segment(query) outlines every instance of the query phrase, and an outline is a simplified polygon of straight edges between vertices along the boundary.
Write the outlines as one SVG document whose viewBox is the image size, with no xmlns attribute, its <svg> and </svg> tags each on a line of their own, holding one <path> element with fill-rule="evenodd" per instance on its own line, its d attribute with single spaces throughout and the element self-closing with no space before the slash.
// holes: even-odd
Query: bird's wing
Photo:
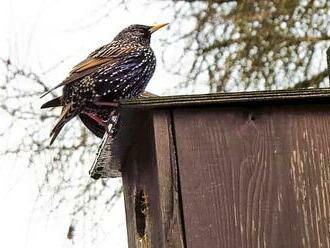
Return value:
<svg viewBox="0 0 330 248">
<path fill-rule="evenodd" d="M 155 58 L 151 49 L 145 48 L 141 48 L 130 52 L 119 58 L 110 66 L 106 65 L 102 67 L 99 73 L 93 75 L 93 79 L 95 84 L 94 89 L 95 93 L 107 101 L 111 101 L 117 98 L 129 98 L 138 96 L 144 89 L 153 74 L 156 64 Z"/>
<path fill-rule="evenodd" d="M 94 72 L 101 66 L 107 63 L 108 64 L 115 63 L 117 59 L 126 54 L 130 52 L 131 48 L 123 48 L 113 47 L 106 45 L 91 53 L 87 58 L 75 66 L 74 66 L 69 75 L 65 80 L 56 86 L 45 93 L 39 98 L 41 98 L 45 96 L 49 93 L 58 88 L 65 85 L 69 84 Z"/>
<path fill-rule="evenodd" d="M 89 69 L 95 68 L 98 66 L 110 61 L 112 59 L 110 58 L 97 58 L 89 57 L 87 58 L 75 66 L 73 68 L 71 72 L 70 71 L 70 76 L 76 73 L 80 73 Z"/>
<path fill-rule="evenodd" d="M 105 64 L 114 64 L 120 57 L 124 56 L 132 50 L 130 48 L 118 47 L 113 47 L 106 45 L 93 52 L 84 60 L 75 66 L 74 66 L 69 75 L 60 85 L 65 85 L 77 80 L 85 76 L 90 74 L 99 69 L 99 67 Z"/>
</svg>

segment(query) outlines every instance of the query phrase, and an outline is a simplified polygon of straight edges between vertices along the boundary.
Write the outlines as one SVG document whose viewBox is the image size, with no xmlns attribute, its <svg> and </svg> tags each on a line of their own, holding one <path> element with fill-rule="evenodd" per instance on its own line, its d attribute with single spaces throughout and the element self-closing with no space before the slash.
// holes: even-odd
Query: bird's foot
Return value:
<svg viewBox="0 0 330 248">
<path fill-rule="evenodd" d="M 117 123 L 117 119 L 115 116 L 116 112 L 117 111 L 113 110 L 110 115 L 108 120 L 105 120 L 101 118 L 96 114 L 91 112 L 84 112 L 84 114 L 85 114 L 95 121 L 98 124 L 104 128 L 105 132 L 106 132 L 110 135 L 117 131 L 114 128 Z"/>
<path fill-rule="evenodd" d="M 105 121 L 97 115 L 94 113 L 88 112 L 84 112 L 84 114 L 85 114 L 95 121 L 96 122 L 101 126 L 104 127 L 105 130 L 108 130 L 108 125 L 107 121 Z"/>
</svg>

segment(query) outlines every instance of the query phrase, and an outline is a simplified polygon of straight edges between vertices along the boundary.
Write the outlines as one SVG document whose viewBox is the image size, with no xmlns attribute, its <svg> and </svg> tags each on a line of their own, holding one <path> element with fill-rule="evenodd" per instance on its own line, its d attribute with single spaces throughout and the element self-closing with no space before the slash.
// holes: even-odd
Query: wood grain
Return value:
<svg viewBox="0 0 330 248">
<path fill-rule="evenodd" d="M 180 207 L 180 202 L 176 170 L 175 155 L 172 141 L 171 124 L 169 111 L 158 112 L 153 115 L 147 112 L 141 112 L 139 116 L 144 120 L 143 124 L 136 127 L 135 131 L 136 139 L 131 140 L 132 144 L 131 149 L 126 154 L 122 172 L 123 180 L 129 247 L 150 247 L 161 248 L 184 247 Z M 144 236 L 141 230 L 143 225 L 145 225 Z M 144 217 L 145 223 L 143 224 L 143 219 Z"/>
<path fill-rule="evenodd" d="M 181 208 L 179 182 L 175 148 L 173 140 L 171 117 L 168 111 L 158 111 L 153 113 L 153 124 L 154 132 L 155 150 L 158 178 L 160 206 L 162 217 L 161 221 L 163 228 L 163 235 L 164 247 L 173 248 L 184 247 L 184 238 L 181 213 Z"/>
<path fill-rule="evenodd" d="M 180 175 L 181 190 L 187 247 L 309 247 L 330 247 L 330 203 L 329 199 L 330 175 L 330 109 L 328 105 L 294 105 L 292 106 L 279 106 L 179 109 L 174 110 L 175 134 Z"/>
</svg>

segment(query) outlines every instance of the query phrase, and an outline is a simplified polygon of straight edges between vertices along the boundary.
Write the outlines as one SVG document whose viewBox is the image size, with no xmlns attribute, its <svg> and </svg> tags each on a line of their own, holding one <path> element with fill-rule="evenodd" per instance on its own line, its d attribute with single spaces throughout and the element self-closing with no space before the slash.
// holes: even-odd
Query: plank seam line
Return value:
<svg viewBox="0 0 330 248">
<path fill-rule="evenodd" d="M 185 222 L 184 217 L 183 204 L 181 190 L 181 186 L 180 175 L 179 166 L 177 145 L 176 136 L 175 125 L 173 109 L 171 109 L 170 112 L 170 129 L 173 140 L 174 151 L 175 161 L 175 167 L 177 177 L 178 189 L 179 205 L 181 220 L 182 226 L 182 230 L 184 247 L 187 247 L 186 235 L 185 230 Z"/>
</svg>

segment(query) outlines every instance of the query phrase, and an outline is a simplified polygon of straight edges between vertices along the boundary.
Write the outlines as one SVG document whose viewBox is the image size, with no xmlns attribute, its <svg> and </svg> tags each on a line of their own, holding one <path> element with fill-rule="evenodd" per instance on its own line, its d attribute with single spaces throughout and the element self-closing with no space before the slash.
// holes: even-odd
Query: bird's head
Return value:
<svg viewBox="0 0 330 248">
<path fill-rule="evenodd" d="M 168 24 L 169 23 L 165 23 L 163 24 L 159 24 L 150 26 L 137 24 L 131 25 L 121 31 L 115 38 L 115 40 L 117 40 L 129 42 L 136 42 L 149 45 L 150 43 L 151 34 L 163 27 L 167 26 Z"/>
</svg>

